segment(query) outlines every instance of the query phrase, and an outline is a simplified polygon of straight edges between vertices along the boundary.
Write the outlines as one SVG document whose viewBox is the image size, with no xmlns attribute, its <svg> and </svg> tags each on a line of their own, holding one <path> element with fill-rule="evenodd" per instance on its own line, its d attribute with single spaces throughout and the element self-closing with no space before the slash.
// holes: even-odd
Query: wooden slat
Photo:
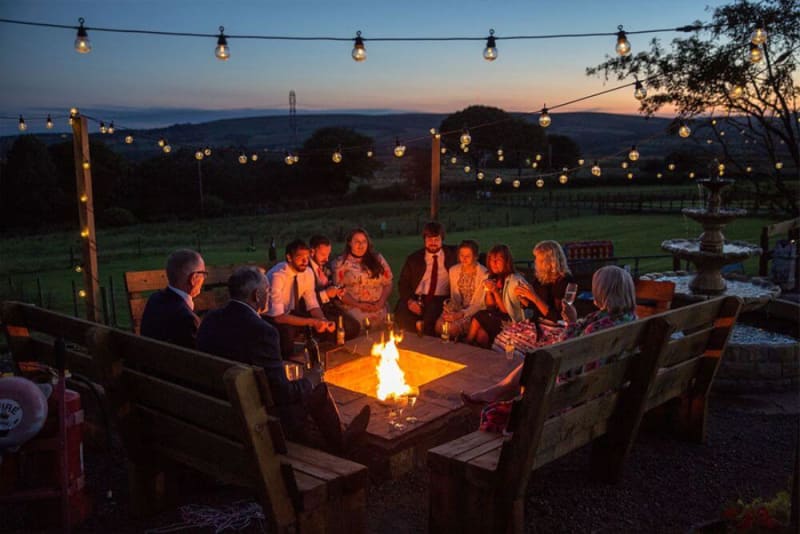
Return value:
<svg viewBox="0 0 800 534">
<path fill-rule="evenodd" d="M 97 367 L 92 358 L 88 354 L 67 349 L 65 355 L 66 367 L 73 373 L 82 375 L 99 384 L 100 380 Z M 56 364 L 55 360 L 53 343 L 41 339 L 31 338 L 31 356 L 37 360 L 52 366 Z"/>
<path fill-rule="evenodd" d="M 301 460 L 305 463 L 327 470 L 341 478 L 345 493 L 367 487 L 369 482 L 368 471 L 365 466 L 340 457 L 334 456 L 323 451 L 292 442 L 287 442 L 287 452 L 280 456 L 294 466 L 293 459 Z"/>
<path fill-rule="evenodd" d="M 549 419 L 543 424 L 542 436 L 540 440 L 539 449 L 543 451 L 556 447 L 559 442 L 569 439 L 574 434 L 578 433 L 581 429 L 592 428 L 596 421 L 605 421 L 612 415 L 620 395 L 615 392 L 589 401 L 555 417 Z"/>
<path fill-rule="evenodd" d="M 675 332 L 691 330 L 704 327 L 712 323 L 717 317 L 725 299 L 723 296 L 713 299 L 689 305 L 670 312 L 665 312 L 656 316 L 666 317 Z"/>
<path fill-rule="evenodd" d="M 574 406 L 588 399 L 592 399 L 605 392 L 622 387 L 626 381 L 630 365 L 635 357 L 627 357 L 580 375 L 556 386 L 549 400 L 549 406 L 550 414 L 556 414 L 567 408 Z"/>
<path fill-rule="evenodd" d="M 157 269 L 158 270 L 124 272 L 126 292 L 131 293 L 136 293 L 153 291 L 161 289 L 168 285 L 165 269 Z"/>
<path fill-rule="evenodd" d="M 646 404 L 646 409 L 649 410 L 671 399 L 679 396 L 685 392 L 696 375 L 701 363 L 701 358 L 697 357 L 666 369 L 662 369 L 659 373 Z"/>
<path fill-rule="evenodd" d="M 713 329 L 711 326 L 694 332 L 677 339 L 670 340 L 661 361 L 662 367 L 669 367 L 703 353 L 707 345 Z"/>
<path fill-rule="evenodd" d="M 140 334 L 141 328 L 141 321 L 146 303 L 147 299 L 143 297 L 136 297 L 129 299 L 129 310 L 131 317 L 131 330 L 137 334 Z"/>
<path fill-rule="evenodd" d="M 125 367 L 123 374 L 128 395 L 135 399 L 137 403 L 165 413 L 201 428 L 220 434 L 234 441 L 241 441 L 241 432 L 237 417 L 230 403 L 148 375 Z"/>
<path fill-rule="evenodd" d="M 62 337 L 66 340 L 81 345 L 85 344 L 86 331 L 98 324 L 48 310 L 29 304 L 12 301 L 5 301 L 2 308 L 2 321 L 10 325 L 25 326 L 32 330 L 45 332 L 54 337 Z"/>
<path fill-rule="evenodd" d="M 167 380 L 175 380 L 189 387 L 197 387 L 209 394 L 227 399 L 227 393 L 221 378 L 227 369 L 234 366 L 242 366 L 239 363 L 156 340 L 137 336 L 130 333 L 114 330 L 113 335 L 115 348 L 127 367 L 146 369 L 148 373 L 154 373 Z"/>
<path fill-rule="evenodd" d="M 444 473 L 448 473 L 452 470 L 460 471 L 464 466 L 454 465 L 453 459 L 465 452 L 480 446 L 488 442 L 496 441 L 499 436 L 486 432 L 476 431 L 428 450 L 427 458 L 426 462 L 429 469 Z"/>
</svg>

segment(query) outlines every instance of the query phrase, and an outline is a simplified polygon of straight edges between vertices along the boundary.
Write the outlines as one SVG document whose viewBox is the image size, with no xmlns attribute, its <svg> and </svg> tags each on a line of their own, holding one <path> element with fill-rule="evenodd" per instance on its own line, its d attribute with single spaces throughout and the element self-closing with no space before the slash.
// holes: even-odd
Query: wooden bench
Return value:
<svg viewBox="0 0 800 534">
<path fill-rule="evenodd" d="M 165 269 L 143 271 L 130 271 L 124 273 L 125 286 L 131 319 L 131 330 L 137 334 L 140 334 L 141 319 L 147 300 L 151 293 L 167 287 L 168 283 Z M 219 307 L 225 304 L 229 298 L 227 288 L 228 278 L 239 265 L 228 265 L 226 266 L 206 266 L 209 274 L 205 281 L 200 295 L 194 298 L 195 311 L 199 316 L 211 309 Z"/>
<path fill-rule="evenodd" d="M 526 488 L 533 470 L 591 442 L 591 473 L 600 480 L 613 481 L 619 480 L 625 458 L 632 445 L 645 412 L 664 405 L 662 416 L 683 435 L 697 441 L 703 441 L 708 391 L 740 308 L 740 301 L 735 298 L 717 298 L 543 348 L 526 357 L 522 375 L 523 395 L 512 407 L 511 424 L 515 430 L 512 437 L 477 431 L 430 450 L 428 456 L 430 475 L 429 532 L 522 532 L 525 524 L 523 516 Z M 558 375 L 599 359 L 609 359 L 607 364 L 564 382 L 557 382 Z"/>
<path fill-rule="evenodd" d="M 277 419 L 269 415 L 273 405 L 263 370 L 107 327 L 17 302 L 4 302 L 0 314 L 15 361 L 33 359 L 52 363 L 54 339 L 62 337 L 73 344 L 66 356 L 68 367 L 88 376 L 103 386 L 107 405 L 128 455 L 132 515 L 148 515 L 164 507 L 175 494 L 179 466 L 186 466 L 217 480 L 255 489 L 268 521 L 278 532 L 364 532 L 367 476 L 366 467 L 284 439 Z"/>
<path fill-rule="evenodd" d="M 759 276 L 765 277 L 769 277 L 769 262 L 772 258 L 770 243 L 770 239 L 777 236 L 785 236 L 790 240 L 794 241 L 796 247 L 800 240 L 800 218 L 797 218 L 765 226 L 761 230 L 760 243 L 762 250 L 759 262 Z M 794 269 L 794 287 L 785 289 L 797 289 L 800 285 L 800 254 L 796 254 Z"/>
<path fill-rule="evenodd" d="M 639 319 L 669 310 L 674 296 L 675 288 L 675 283 L 668 281 L 660 281 L 642 280 L 640 279 L 635 281 L 636 310 L 636 315 Z"/>
</svg>

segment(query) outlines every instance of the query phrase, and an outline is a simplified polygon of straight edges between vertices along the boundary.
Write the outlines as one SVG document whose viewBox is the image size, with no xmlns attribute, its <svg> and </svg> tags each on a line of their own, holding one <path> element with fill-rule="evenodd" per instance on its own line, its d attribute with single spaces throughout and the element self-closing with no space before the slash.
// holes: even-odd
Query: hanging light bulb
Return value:
<svg viewBox="0 0 800 534">
<path fill-rule="evenodd" d="M 84 289 L 80 289 L 78 292 L 78 296 L 81 298 L 86 298 L 87 296 L 87 291 Z"/>
<path fill-rule="evenodd" d="M 689 126 L 685 123 L 682 123 L 679 128 L 678 131 L 679 136 L 683 138 L 688 138 L 691 134 L 691 130 Z"/>
<path fill-rule="evenodd" d="M 542 160 L 542 154 L 538 154 L 538 152 L 535 156 L 535 161 L 539 162 L 540 161 Z"/>
<path fill-rule="evenodd" d="M 215 55 L 219 60 L 223 61 L 227 61 L 230 57 L 230 48 L 227 42 L 227 38 L 224 34 L 224 27 L 219 25 L 219 34 L 216 48 L 215 49 Z"/>
<path fill-rule="evenodd" d="M 501 176 L 496 176 L 494 180 L 495 185 L 501 185 L 503 180 Z"/>
<path fill-rule="evenodd" d="M 706 139 L 706 143 L 710 145 L 713 144 L 713 140 L 711 138 L 707 138 L 709 139 Z"/>
<path fill-rule="evenodd" d="M 632 161 L 636 161 L 639 159 L 640 155 L 634 144 L 631 149 L 628 155 L 628 158 Z"/>
<path fill-rule="evenodd" d="M 783 162 L 779 161 L 775 163 L 775 168 L 776 170 L 780 170 L 782 169 L 784 165 Z"/>
<path fill-rule="evenodd" d="M 465 126 L 460 137 L 460 144 L 464 146 L 466 146 L 470 144 L 472 139 L 467 128 Z"/>
<path fill-rule="evenodd" d="M 497 158 L 499 162 L 503 162 L 504 160 L 504 155 L 499 155 L 501 156 L 497 156 L 499 157 Z"/>
<path fill-rule="evenodd" d="M 531 165 L 532 168 L 535 169 L 538 167 L 538 162 L 533 162 Z"/>
<path fill-rule="evenodd" d="M 627 174 L 627 178 L 628 180 L 632 180 L 634 176 L 633 172 L 628 172 Z"/>
<path fill-rule="evenodd" d="M 622 161 L 621 164 L 621 168 L 623 169 L 627 169 L 629 165 L 627 161 Z"/>
<path fill-rule="evenodd" d="M 367 158 L 372 158 L 374 154 L 374 151 L 372 149 L 368 149 L 366 154 Z"/>
<path fill-rule="evenodd" d="M 756 63 L 760 62 L 763 58 L 763 54 L 761 48 L 757 45 L 751 43 L 750 47 L 749 58 L 752 63 Z"/>
<path fill-rule="evenodd" d="M 581 158 L 579 159 L 578 160 L 578 164 L 579 166 L 583 166 L 585 162 L 585 160 Z"/>
<path fill-rule="evenodd" d="M 204 156 L 208 157 L 211 156 L 212 152 L 211 148 L 207 146 L 203 150 Z"/>
<path fill-rule="evenodd" d="M 753 169 L 751 166 L 747 166 L 745 170 L 746 170 L 747 173 L 752 173 Z"/>
<path fill-rule="evenodd" d="M 635 82 L 634 97 L 638 100 L 643 100 L 647 95 L 647 91 L 644 85 L 637 79 Z"/>
<path fill-rule="evenodd" d="M 52 120 L 50 114 L 48 114 L 46 120 L 46 128 L 48 129 L 52 129 L 54 125 Z"/>
<path fill-rule="evenodd" d="M 90 163 L 88 160 L 84 160 L 82 163 L 82 168 L 85 170 L 89 170 L 90 168 Z"/>
<path fill-rule="evenodd" d="M 80 236 L 85 239 L 89 237 L 90 233 L 89 229 L 88 228 L 84 228 L 80 233 Z"/>
<path fill-rule="evenodd" d="M 298 153 L 296 153 L 292 155 L 294 165 L 298 163 L 300 158 Z"/>
<path fill-rule="evenodd" d="M 291 166 L 295 163 L 294 158 L 291 153 L 287 151 L 285 154 L 284 161 L 287 166 Z"/>
<path fill-rule="evenodd" d="M 331 157 L 332 161 L 337 164 L 342 162 L 343 156 L 341 152 L 341 147 L 337 147 L 337 148 L 333 153 Z"/>
<path fill-rule="evenodd" d="M 551 118 L 546 107 L 546 106 L 542 108 L 538 121 L 540 126 L 544 128 L 548 127 L 551 123 Z M 537 154 L 537 158 L 541 155 Z"/>
<path fill-rule="evenodd" d="M 442 155 L 446 154 L 447 150 L 447 148 L 446 147 L 442 147 L 440 148 L 440 152 Z"/>
<path fill-rule="evenodd" d="M 197 150 L 194 155 L 195 159 L 199 161 L 203 160 L 204 156 L 204 154 L 202 150 Z"/>
<path fill-rule="evenodd" d="M 367 56 L 363 38 L 361 36 L 361 31 L 357 31 L 356 36 L 354 39 L 354 46 L 352 50 L 351 55 L 354 61 L 358 62 L 362 62 L 366 60 Z"/>
<path fill-rule="evenodd" d="M 239 163 L 242 164 L 246 164 L 248 160 L 248 159 L 245 153 L 243 152 L 241 152 L 238 158 Z"/>
<path fill-rule="evenodd" d="M 494 34 L 494 30 L 490 29 L 485 48 L 483 52 L 483 56 L 486 61 L 492 61 L 496 60 L 498 55 L 498 51 L 496 45 Z"/>
<path fill-rule="evenodd" d="M 664 175 L 660 172 L 659 171 L 656 175 L 657 180 L 658 179 L 661 179 L 663 176 Z"/>
<path fill-rule="evenodd" d="M 22 115 L 20 115 L 19 118 L 19 122 L 18 127 L 19 131 L 26 131 L 27 129 L 27 125 Z"/>
<path fill-rule="evenodd" d="M 536 184 L 537 188 L 542 188 L 544 185 L 544 180 L 540 178 L 536 180 Z"/>
<path fill-rule="evenodd" d="M 251 161 L 256 162 L 259 158 L 258 154 L 257 153 L 253 153 L 252 155 L 251 153 Z"/>
<path fill-rule="evenodd" d="M 623 26 L 619 24 L 618 28 L 616 48 L 616 52 L 621 56 L 625 56 L 629 55 L 631 51 L 631 47 L 626 35 L 626 32 L 623 31 Z"/>
<path fill-rule="evenodd" d="M 159 138 L 157 142 L 157 144 L 158 146 L 163 148 L 166 144 L 166 140 L 163 138 Z"/>
<path fill-rule="evenodd" d="M 690 171 L 688 175 L 689 179 L 694 179 L 695 177 L 695 173 L 692 171 L 691 173 Z"/>
<path fill-rule="evenodd" d="M 724 163 L 720 163 L 717 167 L 718 172 L 723 173 L 725 172 L 726 167 Z"/>
<path fill-rule="evenodd" d="M 711 123 L 712 126 L 716 126 L 717 122 L 717 120 L 712 118 Z"/>
<path fill-rule="evenodd" d="M 73 125 L 74 119 L 77 118 L 78 114 L 78 109 L 74 107 L 70 109 L 68 122 L 70 126 Z"/>
<path fill-rule="evenodd" d="M 674 171 L 676 167 L 677 166 L 673 163 L 669 163 L 667 167 L 669 171 Z"/>
<path fill-rule="evenodd" d="M 478 171 L 476 178 L 480 181 L 484 179 L 485 177 L 485 173 L 482 171 Z"/>
<path fill-rule="evenodd" d="M 112 120 L 108 127 L 108 132 L 107 132 L 109 135 L 114 133 L 115 131 L 114 123 Z"/>
<path fill-rule="evenodd" d="M 512 182 L 512 186 L 515 188 L 519 188 L 521 184 L 520 180 L 516 179 Z"/>
<path fill-rule="evenodd" d="M 129 135 L 127 135 L 124 140 L 126 144 L 132 144 L 134 140 L 133 136 Z"/>
<path fill-rule="evenodd" d="M 592 175 L 596 177 L 600 177 L 602 174 L 602 170 L 597 161 L 595 161 L 593 167 L 592 165 L 591 171 Z"/>
<path fill-rule="evenodd" d="M 164 153 L 170 153 L 172 149 L 170 145 L 169 144 L 165 144 L 162 149 Z"/>
<path fill-rule="evenodd" d="M 722 138 L 723 137 L 726 135 L 726 131 L 722 130 L 722 132 L 721 130 L 719 134 Z"/>
<path fill-rule="evenodd" d="M 763 23 L 757 27 L 752 34 L 750 40 L 752 44 L 757 45 L 761 45 L 765 43 L 767 39 L 767 33 L 763 27 Z"/>
<path fill-rule="evenodd" d="M 104 122 L 102 120 L 100 123 L 99 130 L 101 134 L 106 134 L 108 130 Z"/>
<path fill-rule="evenodd" d="M 77 273 L 81 273 L 83 272 L 83 268 L 82 265 L 79 264 L 74 267 L 74 271 Z"/>
<path fill-rule="evenodd" d="M 465 153 L 468 153 L 470 149 L 469 150 L 469 146 L 465 145 L 462 147 L 462 151 Z"/>
<path fill-rule="evenodd" d="M 464 167 L 464 171 L 465 173 L 469 173 L 471 171 L 471 167 L 469 165 L 465 165 Z"/>
<path fill-rule="evenodd" d="M 496 153 L 497 153 L 498 156 L 503 156 L 504 154 L 504 152 L 502 148 L 498 148 Z"/>
<path fill-rule="evenodd" d="M 396 145 L 394 148 L 393 153 L 395 157 L 400 158 L 404 156 L 406 150 L 406 146 L 401 144 L 398 137 L 397 139 L 396 137 Z"/>
<path fill-rule="evenodd" d="M 454 156 L 453 155 L 450 159 L 450 163 L 454 165 L 457 163 L 457 158 Z"/>
<path fill-rule="evenodd" d="M 562 185 L 567 183 L 568 181 L 568 176 L 564 170 L 560 176 L 559 177 L 559 183 L 562 184 Z"/>
<path fill-rule="evenodd" d="M 86 29 L 84 28 L 84 24 L 85 20 L 82 18 L 78 18 L 80 26 L 77 30 L 76 38 L 74 43 L 74 47 L 77 52 L 81 54 L 85 54 L 90 53 L 92 49 L 91 45 Z"/>
</svg>

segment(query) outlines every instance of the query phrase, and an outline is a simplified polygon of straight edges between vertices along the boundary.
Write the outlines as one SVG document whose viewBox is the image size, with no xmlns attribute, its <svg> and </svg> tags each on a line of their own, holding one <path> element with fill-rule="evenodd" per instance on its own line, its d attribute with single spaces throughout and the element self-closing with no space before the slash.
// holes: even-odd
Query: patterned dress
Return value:
<svg viewBox="0 0 800 534">
<path fill-rule="evenodd" d="M 393 278 L 391 268 L 383 257 L 378 253 L 378 258 L 382 265 L 384 270 L 383 274 L 377 277 L 371 277 L 370 272 L 362 266 L 361 259 L 348 254 L 344 258 L 340 256 L 334 262 L 331 269 L 336 284 L 343 286 L 345 294 L 350 298 L 356 301 L 366 303 L 373 303 L 379 300 L 386 286 L 391 286 Z M 363 328 L 364 319 L 368 317 L 374 329 L 380 328 L 384 321 L 388 310 L 385 304 L 381 310 L 374 312 L 366 312 L 354 306 L 349 306 L 339 301 L 342 311 L 358 321 Z"/>
</svg>

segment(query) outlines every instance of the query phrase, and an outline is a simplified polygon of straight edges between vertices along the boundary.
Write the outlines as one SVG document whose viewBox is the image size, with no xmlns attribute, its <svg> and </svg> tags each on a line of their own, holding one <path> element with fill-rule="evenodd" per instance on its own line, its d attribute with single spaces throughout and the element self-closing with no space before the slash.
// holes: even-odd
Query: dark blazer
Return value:
<svg viewBox="0 0 800 534">
<path fill-rule="evenodd" d="M 398 285 L 399 302 L 405 302 L 414 295 L 416 289 L 423 277 L 426 269 L 425 258 L 425 249 L 423 248 L 411 254 L 407 257 L 402 269 Z M 445 258 L 445 266 L 447 270 L 458 262 L 457 253 L 457 247 L 448 245 L 443 245 L 443 249 Z"/>
<path fill-rule="evenodd" d="M 198 316 L 189 308 L 181 296 L 169 288 L 165 288 L 151 295 L 148 299 L 143 313 L 140 331 L 141 335 L 189 348 L 195 348 L 195 339 L 200 320 Z"/>
<path fill-rule="evenodd" d="M 251 365 L 260 366 L 265 370 L 275 405 L 287 405 L 300 402 L 304 394 L 311 390 L 311 383 L 306 378 L 292 382 L 286 378 L 281 356 L 278 331 L 270 324 L 256 315 L 245 303 L 230 300 L 224 307 L 211 311 L 205 315 L 197 334 L 197 346 L 198 350 Z"/>
</svg>

